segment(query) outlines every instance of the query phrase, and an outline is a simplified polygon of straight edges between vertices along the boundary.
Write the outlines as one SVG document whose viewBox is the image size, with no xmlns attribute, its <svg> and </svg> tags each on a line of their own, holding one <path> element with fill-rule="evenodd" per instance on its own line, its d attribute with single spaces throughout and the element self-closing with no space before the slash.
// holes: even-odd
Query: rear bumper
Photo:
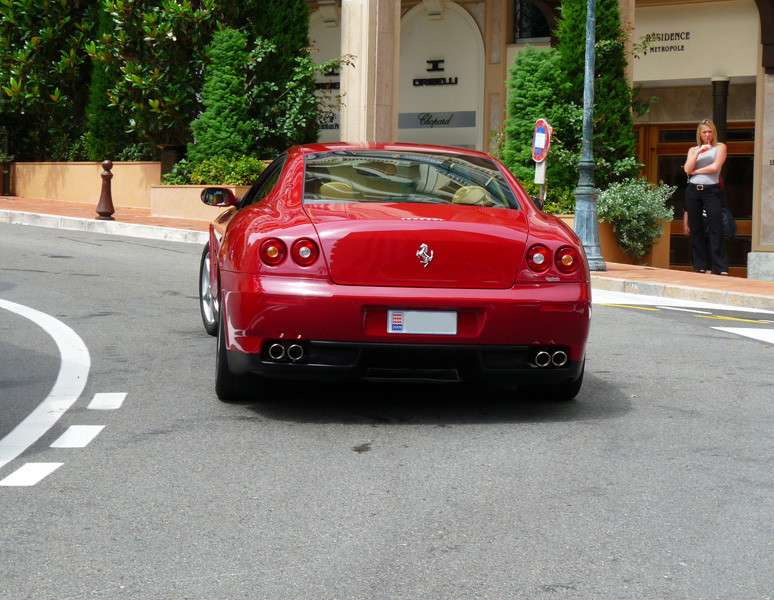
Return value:
<svg viewBox="0 0 774 600">
<path fill-rule="evenodd" d="M 485 381 L 494 383 L 559 384 L 577 379 L 583 370 L 583 361 L 569 361 L 560 367 L 553 365 L 540 367 L 535 364 L 535 355 L 540 350 L 565 352 L 568 347 L 494 346 L 477 346 L 409 344 L 358 344 L 343 342 L 301 342 L 304 352 L 302 358 L 295 362 L 286 359 L 272 360 L 268 352 L 253 354 L 231 351 L 227 352 L 230 371 L 237 373 L 256 373 L 270 378 L 325 381 L 336 381 L 354 379 L 386 380 Z"/>
<path fill-rule="evenodd" d="M 229 367 L 234 373 L 255 372 L 269 377 L 322 380 L 394 377 L 441 379 L 452 378 L 467 380 L 517 380 L 527 383 L 558 383 L 576 378 L 582 369 L 590 323 L 591 302 L 589 282 L 529 284 L 501 290 L 430 288 L 399 288 L 333 285 L 328 280 L 249 276 L 222 271 L 223 306 Z M 458 315 L 457 335 L 399 335 L 387 333 L 387 313 L 388 309 L 455 311 Z M 276 343 L 287 345 L 295 342 L 303 349 L 303 360 L 271 359 L 269 348 Z M 534 357 L 539 349 L 566 352 L 568 362 L 562 366 L 536 367 Z"/>
</svg>

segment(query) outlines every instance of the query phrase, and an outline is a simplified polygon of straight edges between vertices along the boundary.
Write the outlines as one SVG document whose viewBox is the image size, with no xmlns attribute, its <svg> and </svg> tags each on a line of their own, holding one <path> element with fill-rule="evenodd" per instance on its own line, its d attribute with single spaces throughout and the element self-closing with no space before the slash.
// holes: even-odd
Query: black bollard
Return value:
<svg viewBox="0 0 774 600">
<path fill-rule="evenodd" d="M 98 217 L 95 219 L 104 220 L 114 220 L 113 215 L 115 211 L 112 200 L 111 181 L 113 175 L 111 171 L 113 164 L 111 160 L 106 160 L 101 163 L 104 170 L 101 175 L 102 179 L 102 184 L 101 193 L 96 210 Z"/>
</svg>

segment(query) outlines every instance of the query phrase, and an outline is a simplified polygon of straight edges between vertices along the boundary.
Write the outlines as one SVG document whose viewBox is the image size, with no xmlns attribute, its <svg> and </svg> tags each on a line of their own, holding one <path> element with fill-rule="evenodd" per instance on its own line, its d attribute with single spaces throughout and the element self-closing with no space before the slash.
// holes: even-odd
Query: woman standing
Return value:
<svg viewBox="0 0 774 600">
<path fill-rule="evenodd" d="M 717 128 L 711 120 L 705 119 L 700 122 L 697 129 L 697 145 L 689 150 L 684 168 L 689 180 L 685 195 L 686 212 L 688 216 L 688 227 L 686 232 L 690 237 L 694 271 L 705 272 L 710 270 L 713 274 L 728 275 L 729 263 L 724 240 L 722 217 L 723 196 L 719 183 L 720 172 L 727 155 L 726 145 L 717 141 Z M 704 215 L 706 215 L 707 232 L 705 230 Z"/>
</svg>

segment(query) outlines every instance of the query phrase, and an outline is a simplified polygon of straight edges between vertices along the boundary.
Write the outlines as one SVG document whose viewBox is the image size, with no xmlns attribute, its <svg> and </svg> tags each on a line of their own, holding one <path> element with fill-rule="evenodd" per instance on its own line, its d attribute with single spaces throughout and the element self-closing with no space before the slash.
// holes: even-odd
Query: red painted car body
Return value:
<svg viewBox="0 0 774 600">
<path fill-rule="evenodd" d="M 507 169 L 485 153 L 453 148 L 398 144 L 317 144 L 293 148 L 273 162 L 241 201 L 218 188 L 206 189 L 202 200 L 229 208 L 212 224 L 200 274 L 202 313 L 208 332 L 218 335 L 217 392 L 223 400 L 247 393 L 261 380 L 251 376 L 300 379 L 401 378 L 504 381 L 562 397 L 573 397 L 581 386 L 590 321 L 590 277 L 583 248 L 575 234 L 558 219 L 542 213 Z"/>
</svg>

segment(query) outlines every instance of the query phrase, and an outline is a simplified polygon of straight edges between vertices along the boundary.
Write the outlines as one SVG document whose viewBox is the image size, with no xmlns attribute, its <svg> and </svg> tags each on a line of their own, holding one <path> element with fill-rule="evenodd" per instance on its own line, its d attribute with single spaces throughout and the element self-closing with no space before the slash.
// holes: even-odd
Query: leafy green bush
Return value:
<svg viewBox="0 0 774 600">
<path fill-rule="evenodd" d="M 118 156 L 119 161 L 133 162 L 150 161 L 158 161 L 160 152 L 157 146 L 144 142 L 137 142 L 125 146 Z"/>
<path fill-rule="evenodd" d="M 191 184 L 191 174 L 193 169 L 193 165 L 185 159 L 182 159 L 173 165 L 172 170 L 161 177 L 161 181 L 163 185 L 187 185 Z"/>
<path fill-rule="evenodd" d="M 184 159 L 175 164 L 172 171 L 162 177 L 162 183 L 166 185 L 251 185 L 265 168 L 265 163 L 261 160 L 254 156 L 240 156 L 231 158 L 217 157 L 205 160 L 197 165 L 192 164 Z"/>
<path fill-rule="evenodd" d="M 642 178 L 631 178 L 619 183 L 614 183 L 598 195 L 598 213 L 600 220 L 611 223 L 615 237 L 620 248 L 638 261 L 651 250 L 653 245 L 663 234 L 663 221 L 671 222 L 674 218 L 673 209 L 665 205 L 677 188 L 664 184 L 655 185 Z"/>
<path fill-rule="evenodd" d="M 574 214 L 575 210 L 575 198 L 573 189 L 563 187 L 547 186 L 546 191 L 546 197 L 544 205 L 543 212 L 550 214 Z M 540 191 L 539 186 L 531 181 L 521 181 L 522 185 L 530 196 L 539 197 Z"/>
</svg>

